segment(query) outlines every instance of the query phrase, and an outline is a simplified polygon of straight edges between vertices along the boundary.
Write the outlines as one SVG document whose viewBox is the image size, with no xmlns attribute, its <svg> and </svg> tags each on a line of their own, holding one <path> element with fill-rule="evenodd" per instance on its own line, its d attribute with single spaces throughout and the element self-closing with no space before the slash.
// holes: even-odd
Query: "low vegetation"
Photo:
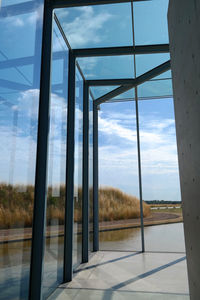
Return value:
<svg viewBox="0 0 200 300">
<path fill-rule="evenodd" d="M 110 187 L 103 187 L 99 189 L 99 220 L 102 221 L 112 221 L 117 220 L 128 219 L 139 218 L 140 216 L 140 203 L 138 198 L 134 196 L 130 195 L 127 194 L 118 189 Z M 143 211 L 144 217 L 148 216 L 150 213 L 150 207 L 144 201 L 143 204 Z"/>
<path fill-rule="evenodd" d="M 16 228 L 31 227 L 32 225 L 34 194 L 34 187 L 31 185 L 12 185 L 1 183 L 0 186 L 0 229 Z M 124 193 L 118 189 L 109 187 L 105 188 L 100 188 L 99 193 L 99 217 L 100 221 L 112 221 L 116 220 L 138 218 L 140 215 L 140 205 L 139 200 L 135 197 Z M 47 225 L 57 224 L 64 225 L 64 214 L 65 192 L 65 187 L 62 185 L 56 188 L 59 193 L 54 193 L 53 187 L 49 187 L 47 193 Z M 74 215 L 75 222 L 81 222 L 82 217 L 81 210 L 81 205 L 82 191 L 79 187 L 78 192 L 78 198 L 75 198 L 74 204 L 75 208 Z M 144 216 L 148 216 L 150 213 L 150 206 L 145 203 L 143 203 Z M 90 190 L 90 201 L 92 201 L 92 190 Z"/>
</svg>

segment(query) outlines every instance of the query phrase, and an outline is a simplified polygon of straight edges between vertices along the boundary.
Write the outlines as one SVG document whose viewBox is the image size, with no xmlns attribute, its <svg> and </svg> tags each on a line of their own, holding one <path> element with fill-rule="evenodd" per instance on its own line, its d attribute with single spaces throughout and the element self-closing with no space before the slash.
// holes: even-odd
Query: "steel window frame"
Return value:
<svg viewBox="0 0 200 300">
<path fill-rule="evenodd" d="M 121 79 L 121 86 L 96 99 L 96 104 L 100 105 L 101 104 L 125 92 L 140 85 L 149 80 L 169 70 L 170 68 L 170 60 L 169 60 L 164 63 L 143 74 L 139 76 L 134 79 Z M 97 81 L 97 80 L 93 83 L 92 81 L 92 84 L 97 86 L 97 85 L 101 86 L 101 83 L 106 81 L 107 80 Z M 114 83 L 120 83 L 120 80 L 116 79 L 117 80 L 109 80 L 106 82 L 111 82 L 112 84 L 110 85 L 114 85 Z"/>
<path fill-rule="evenodd" d="M 160 65 L 145 73 L 134 79 L 114 79 L 90 80 L 86 80 L 88 87 L 93 86 L 98 86 L 118 84 L 122 84 L 121 86 L 110 92 L 100 97 L 93 101 L 93 251 L 99 251 L 99 223 L 98 212 L 99 208 L 98 197 L 98 109 L 99 105 L 128 90 L 135 88 L 137 96 L 137 86 L 163 73 L 170 69 L 170 60 Z M 136 122 L 137 136 L 138 158 L 138 163 L 140 195 L 140 199 L 142 199 L 142 193 L 141 170 L 140 147 L 139 124 L 138 99 L 136 101 Z M 141 200 L 140 203 L 140 209 L 141 213 L 140 220 L 141 218 L 142 251 L 143 252 L 145 251 L 144 240 L 144 234 L 143 211 L 143 205 Z"/>
<path fill-rule="evenodd" d="M 31 259 L 30 268 L 29 291 L 29 300 L 42 299 L 42 283 L 44 255 L 45 239 L 46 210 L 47 200 L 47 176 L 48 154 L 49 130 L 50 99 L 51 89 L 51 79 L 52 45 L 53 10 L 48 1 L 44 1 L 44 15 L 43 24 L 42 43 L 41 66 L 40 87 L 39 104 L 38 125 L 37 146 L 36 163 L 35 182 L 34 205 L 33 217 L 32 236 Z"/>
<path fill-rule="evenodd" d="M 53 9 L 58 8 L 84 6 L 131 2 L 127 0 L 56 0 L 44 0 L 44 13 L 43 24 L 40 85 L 38 128 L 36 165 L 33 229 L 30 271 L 29 296 L 29 300 L 42 299 L 42 280 L 44 260 L 45 233 L 47 194 L 47 176 L 48 154 L 49 126 L 50 97 L 51 89 L 52 38 Z M 63 282 L 71 281 L 72 277 L 73 229 L 74 168 L 74 147 L 75 113 L 75 78 L 76 58 L 81 57 L 125 55 L 159 53 L 164 53 L 169 52 L 169 44 L 163 44 L 161 45 L 135 46 L 133 47 L 116 47 L 85 49 L 69 49 L 68 106 L 68 114 L 67 118 L 68 130 L 67 134 L 66 187 L 65 222 L 64 243 Z M 93 207 L 94 223 L 94 228 L 93 251 L 99 251 L 98 226 L 98 124 L 98 106 L 109 99 L 112 99 L 114 94 L 118 95 L 148 80 L 148 72 L 135 79 L 116 79 L 117 84 L 122 84 L 119 88 L 103 96 L 105 101 L 99 98 L 93 101 L 93 193 L 94 203 Z M 88 260 L 88 241 L 89 237 L 88 230 L 88 143 L 88 110 L 87 105 L 84 110 L 83 139 L 83 177 L 84 184 L 83 217 L 83 247 L 82 258 L 83 262 Z M 1 8 L 0 17 L 6 17 L 11 14 L 16 15 L 29 12 L 35 9 L 35 1 L 28 1 L 30 2 L 13 5 Z M 84 85 L 84 103 L 88 103 L 89 87 L 93 85 L 112 85 L 114 80 L 106 81 L 89 81 L 85 80 Z M 160 74 L 152 71 L 152 78 Z M 23 59 L 29 63 L 32 57 Z M 144 0 L 132 0 L 135 2 L 146 1 Z M 8 62 L 2 64 L 2 69 L 6 65 Z M 21 10 L 23 4 L 24 12 Z"/>
<path fill-rule="evenodd" d="M 74 54 L 77 58 L 90 57 L 112 56 L 133 55 L 149 54 L 162 53 L 168 53 L 169 51 L 169 44 L 153 44 L 151 45 L 142 45 L 132 46 L 112 47 L 91 48 L 75 49 L 73 49 Z"/>
<path fill-rule="evenodd" d="M 88 262 L 89 258 L 89 87 L 86 81 L 84 81 L 83 88 L 83 158 L 82 165 L 83 163 L 82 176 L 82 188 L 83 192 L 82 205 L 82 229 L 83 227 L 82 234 L 82 263 L 84 263 Z"/>
<path fill-rule="evenodd" d="M 94 100 L 93 102 L 93 250 L 94 252 L 99 251 L 99 203 L 98 194 L 99 184 L 98 175 L 99 177 L 98 170 L 98 106 Z"/>
<path fill-rule="evenodd" d="M 75 7 L 85 6 L 96 5 L 114 4 L 120 3 L 124 3 L 131 2 L 128 0 L 76 0 L 51 0 L 52 5 L 54 9 L 60 8 Z M 131 0 L 134 2 L 148 1 L 150 0 Z"/>
<path fill-rule="evenodd" d="M 72 263 L 73 259 L 73 226 L 74 204 L 74 155 L 75 143 L 74 139 L 75 129 L 75 67 L 76 69 L 75 58 L 70 48 L 69 51 L 68 76 L 68 101 L 67 124 L 67 149 L 66 158 L 67 156 L 66 163 L 66 190 L 65 213 L 65 219 L 64 242 L 64 263 L 63 282 L 68 282 L 72 280 L 73 267 Z"/>
</svg>

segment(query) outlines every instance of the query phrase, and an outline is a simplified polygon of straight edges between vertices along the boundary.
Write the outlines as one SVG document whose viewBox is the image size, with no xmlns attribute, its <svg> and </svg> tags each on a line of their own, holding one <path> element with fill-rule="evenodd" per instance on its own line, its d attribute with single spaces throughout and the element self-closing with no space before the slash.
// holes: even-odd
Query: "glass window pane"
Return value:
<svg viewBox="0 0 200 300">
<path fill-rule="evenodd" d="M 95 99 L 96 99 L 108 93 L 109 92 L 110 92 L 118 87 L 119 86 L 94 86 L 90 87 L 90 89 Z"/>
<path fill-rule="evenodd" d="M 156 80 L 157 79 L 172 79 L 172 74 L 170 69 L 169 71 L 165 72 L 162 74 L 153 78 Z"/>
<path fill-rule="evenodd" d="M 133 3 L 134 11 L 134 21 L 135 41 L 136 45 L 158 44 L 169 43 L 168 36 L 168 31 L 167 16 L 168 6 L 169 0 L 153 0 L 151 1 L 142 1 Z"/>
<path fill-rule="evenodd" d="M 83 7 L 73 8 L 57 9 L 56 13 L 63 29 L 67 37 L 72 48 L 93 48 L 98 47 L 121 46 L 132 45 L 132 32 L 131 11 L 131 7 L 130 3 L 124 3 L 120 4 L 100 5 Z"/>
<path fill-rule="evenodd" d="M 129 78 L 133 78 L 134 76 L 134 63 L 133 56 L 129 55 L 125 55 L 127 56 L 115 56 L 97 57 L 79 58 L 78 61 L 86 79 L 110 79 Z"/>
<path fill-rule="evenodd" d="M 135 102 L 122 102 L 120 103 L 108 103 L 102 104 L 99 113 L 99 182 L 100 184 L 99 195 L 100 247 L 101 250 L 110 250 L 133 251 L 141 250 L 140 212 L 140 203 L 138 199 L 139 194 L 138 185 L 138 172 L 137 149 L 136 118 L 135 120 Z"/>
<path fill-rule="evenodd" d="M 169 60 L 170 60 L 170 55 L 167 53 L 163 54 L 154 54 L 140 55 L 136 55 L 136 74 L 137 76 L 141 75 L 146 72 L 147 72 L 164 63 Z M 166 72 L 162 74 L 162 79 L 164 74 L 168 73 Z M 167 78 L 166 76 L 165 78 Z"/>
<path fill-rule="evenodd" d="M 111 102 L 114 101 L 121 101 L 126 100 L 124 101 L 134 100 L 135 98 L 135 89 L 131 89 L 115 97 L 110 100 Z"/>
<path fill-rule="evenodd" d="M 36 158 L 37 134 L 40 79 L 42 25 L 43 5 L 43 1 L 32 1 L 35 10 L 29 13 L 21 2 L 17 16 L 14 10 L 9 12 L 9 17 L 3 17 L 0 9 L 0 38 L 1 42 L 0 57 L 0 165 L 0 292 L 0 298 L 16 300 L 19 299 L 28 299 L 30 262 L 32 231 L 32 223 L 34 199 L 35 168 Z M 2 1 L 3 6 L 14 3 L 11 1 Z M 14 1 L 15 5 L 19 2 Z M 40 20 L 37 16 L 41 16 Z"/>
<path fill-rule="evenodd" d="M 138 97 L 141 98 L 152 98 L 156 97 L 159 98 L 166 97 L 170 97 L 173 95 L 172 86 L 172 81 L 171 79 L 167 80 L 163 79 L 165 80 L 156 80 L 148 81 L 138 87 Z"/>
<path fill-rule="evenodd" d="M 65 190 L 66 168 L 66 142 L 67 128 L 66 124 L 67 116 L 67 109 L 68 61 L 68 49 L 55 22 L 53 24 L 53 50 L 52 73 L 52 87 L 50 113 L 49 153 L 48 164 L 48 187 L 47 202 L 46 225 L 46 230 L 44 264 L 43 289 L 43 297 L 47 297 L 56 287 L 63 282 L 63 268 L 64 246 L 64 230 L 65 208 Z M 55 52 L 59 55 L 60 59 L 55 58 Z M 59 92 L 57 91 L 56 86 L 59 81 Z"/>
<path fill-rule="evenodd" d="M 82 257 L 82 162 L 83 158 L 82 154 L 83 148 L 82 141 L 83 143 L 83 79 L 77 67 L 76 70 L 76 99 L 75 108 L 76 106 L 75 113 L 75 161 L 74 184 L 74 225 L 73 256 L 73 265 L 74 269 L 81 263 Z"/>
<path fill-rule="evenodd" d="M 153 201 L 155 206 L 151 206 L 151 218 L 157 222 L 162 222 L 162 224 L 179 222 L 182 220 L 180 187 L 178 165 L 175 126 L 173 102 L 173 98 L 169 99 L 139 101 L 140 134 L 141 148 L 142 185 L 143 189 L 143 199 L 146 201 Z M 185 251 L 183 229 L 181 222 L 180 224 L 174 224 L 145 227 L 145 233 L 146 251 L 170 251 L 183 252 Z M 156 205 L 156 201 L 163 201 L 163 207 Z M 168 205 L 166 201 L 178 202 L 178 204 L 174 204 Z"/>
</svg>

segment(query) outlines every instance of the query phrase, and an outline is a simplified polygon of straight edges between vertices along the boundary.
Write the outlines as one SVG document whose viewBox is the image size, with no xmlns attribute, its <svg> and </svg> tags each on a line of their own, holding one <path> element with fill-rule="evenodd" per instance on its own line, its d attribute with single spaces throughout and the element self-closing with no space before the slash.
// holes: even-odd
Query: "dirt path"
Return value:
<svg viewBox="0 0 200 300">
<path fill-rule="evenodd" d="M 144 226 L 158 225 L 163 224 L 175 223 L 182 222 L 183 220 L 182 216 L 179 214 L 174 213 L 156 212 L 152 212 L 150 216 L 144 218 Z M 123 228 L 130 228 L 139 227 L 140 225 L 140 219 L 125 219 L 127 220 L 112 221 L 100 222 L 99 225 L 100 231 Z"/>
<path fill-rule="evenodd" d="M 31 240 L 32 234 L 32 228 L 17 228 L 15 229 L 6 229 L 0 230 L 0 243 L 15 242 L 26 240 Z M 144 226 L 147 226 L 174 223 L 181 222 L 183 221 L 182 215 L 174 213 L 156 212 L 152 212 L 149 217 L 144 218 Z M 125 220 L 112 221 L 100 222 L 99 225 L 99 230 L 101 231 L 121 229 L 129 228 L 133 228 L 140 227 L 140 219 L 127 219 Z M 51 226 L 47 227 L 46 232 L 46 236 L 55 237 L 64 235 L 64 226 L 63 225 L 59 226 Z"/>
</svg>

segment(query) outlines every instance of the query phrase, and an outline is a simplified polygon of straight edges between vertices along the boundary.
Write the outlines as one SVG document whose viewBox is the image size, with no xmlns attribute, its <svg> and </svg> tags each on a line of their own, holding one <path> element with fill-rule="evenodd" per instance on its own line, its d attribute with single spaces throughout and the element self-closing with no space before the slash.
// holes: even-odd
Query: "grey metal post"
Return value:
<svg viewBox="0 0 200 300">
<path fill-rule="evenodd" d="M 85 80 L 84 82 L 83 93 L 83 160 L 82 179 L 83 197 L 82 202 L 83 200 L 82 215 L 83 233 L 82 236 L 82 262 L 84 263 L 88 262 L 89 240 L 89 89 L 88 85 Z"/>
<path fill-rule="evenodd" d="M 138 158 L 138 166 L 139 184 L 140 204 L 140 210 L 141 228 L 141 238 L 142 248 L 142 252 L 145 252 L 145 247 L 144 234 L 144 230 L 143 213 L 143 204 L 142 187 L 142 182 L 141 165 L 141 159 L 140 146 L 140 142 L 139 125 L 139 116 L 138 105 L 138 101 L 137 86 L 135 89 L 135 99 L 136 117 L 136 122 L 137 136 L 137 140 Z"/>
<path fill-rule="evenodd" d="M 48 149 L 49 125 L 50 96 L 51 80 L 51 61 L 52 29 L 52 9 L 48 1 L 45 1 L 44 10 L 43 30 L 42 45 L 41 70 L 40 87 L 39 108 L 38 125 L 37 148 L 36 166 L 35 185 L 34 207 L 33 224 L 32 244 L 31 257 L 30 277 L 29 300 L 41 299 L 42 285 L 43 264 L 44 248 L 46 205 L 47 193 L 46 195 L 47 185 L 47 171 Z"/>
<path fill-rule="evenodd" d="M 98 251 L 99 249 L 99 212 L 98 193 L 98 106 L 93 101 L 93 251 Z"/>
<path fill-rule="evenodd" d="M 65 215 L 65 222 L 64 245 L 64 264 L 63 281 L 68 282 L 72 280 L 73 267 L 72 263 L 73 259 L 73 226 L 74 204 L 74 151 L 75 145 L 74 147 L 75 125 L 75 57 L 72 52 L 72 50 L 69 50 L 69 62 L 68 67 L 69 65 L 68 76 L 68 101 L 67 124 L 67 149 L 66 172 L 66 192 Z"/>
</svg>

